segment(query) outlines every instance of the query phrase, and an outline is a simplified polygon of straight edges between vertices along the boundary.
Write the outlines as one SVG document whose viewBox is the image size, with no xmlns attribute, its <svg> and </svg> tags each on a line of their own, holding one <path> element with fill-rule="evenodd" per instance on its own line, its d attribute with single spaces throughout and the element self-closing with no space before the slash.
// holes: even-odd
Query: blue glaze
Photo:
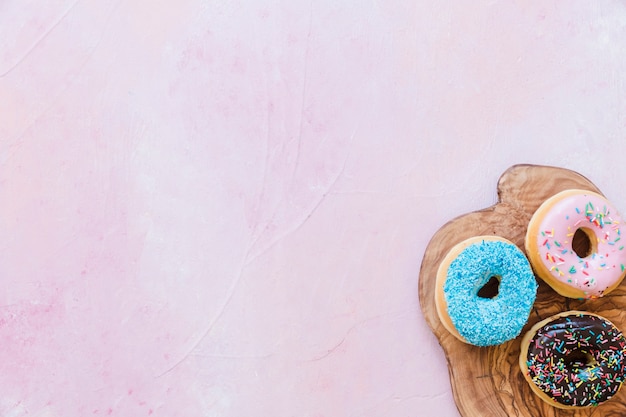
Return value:
<svg viewBox="0 0 626 417">
<path fill-rule="evenodd" d="M 444 294 L 447 305 L 447 311 L 457 331 L 468 343 L 479 346 L 489 346 L 501 344 L 518 336 L 526 323 L 536 296 L 537 283 L 528 260 L 518 247 L 510 243 L 499 241 L 484 240 L 470 245 L 461 252 L 449 265 L 444 286 Z M 493 276 L 501 277 L 497 296 L 491 299 L 478 297 L 477 293 L 489 280 Z"/>
</svg>

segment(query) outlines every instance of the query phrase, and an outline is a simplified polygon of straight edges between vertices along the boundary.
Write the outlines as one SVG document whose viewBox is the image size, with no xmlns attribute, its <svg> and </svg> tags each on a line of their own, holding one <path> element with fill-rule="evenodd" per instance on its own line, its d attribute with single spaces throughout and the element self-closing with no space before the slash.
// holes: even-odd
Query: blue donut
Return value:
<svg viewBox="0 0 626 417">
<path fill-rule="evenodd" d="M 467 245 L 450 263 L 447 269 L 443 290 L 447 313 L 455 329 L 465 342 L 479 346 L 489 346 L 501 344 L 518 336 L 527 321 L 536 296 L 537 283 L 528 260 L 519 248 L 507 240 L 491 236 L 468 239 L 474 243 L 463 242 L 458 245 Z M 495 276 L 499 282 L 497 294 L 491 298 L 478 296 L 479 291 Z"/>
</svg>

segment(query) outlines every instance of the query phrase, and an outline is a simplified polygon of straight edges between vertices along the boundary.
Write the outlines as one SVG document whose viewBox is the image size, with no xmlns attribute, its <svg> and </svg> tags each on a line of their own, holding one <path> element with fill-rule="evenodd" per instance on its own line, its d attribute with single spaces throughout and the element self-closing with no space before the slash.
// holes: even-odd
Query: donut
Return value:
<svg viewBox="0 0 626 417">
<path fill-rule="evenodd" d="M 517 337 L 526 323 L 536 296 L 537 283 L 528 260 L 517 246 L 504 238 L 493 236 L 477 236 L 458 243 L 448 252 L 439 266 L 436 279 L 435 302 L 438 315 L 445 328 L 462 342 L 478 346 L 489 346 L 498 345 Z"/>
<path fill-rule="evenodd" d="M 601 195 L 590 191 L 580 190 L 566 190 L 551 197 L 540 205 L 531 218 L 525 240 L 526 251 L 531 264 L 537 275 L 561 295 L 572 298 L 597 298 L 607 294 L 618 286 L 626 274 L 626 253 L 621 237 L 622 219 L 617 210 Z"/>
<path fill-rule="evenodd" d="M 602 316 L 582 311 L 569 311 L 552 316 L 534 325 L 522 338 L 519 362 L 523 374 L 534 393 L 547 403 L 557 408 L 566 409 L 596 406 L 608 400 L 616 394 L 621 387 L 626 369 L 626 340 L 620 330 L 612 323 Z"/>
</svg>

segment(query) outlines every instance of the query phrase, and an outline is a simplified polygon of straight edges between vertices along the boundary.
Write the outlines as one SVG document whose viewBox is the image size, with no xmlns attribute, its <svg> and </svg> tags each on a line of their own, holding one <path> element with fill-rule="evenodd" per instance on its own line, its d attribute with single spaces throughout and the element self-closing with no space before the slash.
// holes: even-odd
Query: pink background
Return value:
<svg viewBox="0 0 626 417">
<path fill-rule="evenodd" d="M 417 294 L 419 266 L 429 239 L 448 219 L 495 203 L 495 182 L 504 170 L 517 162 L 555 165 L 577 170 L 594 181 L 617 207 L 626 207 L 626 141 L 626 7 L 623 2 L 516 2 L 314 1 L 28 1 L 8 0 L 0 3 L 0 411 L 1 417 L 174 416 L 459 416 L 452 397 L 444 355 L 421 315 Z"/>
</svg>

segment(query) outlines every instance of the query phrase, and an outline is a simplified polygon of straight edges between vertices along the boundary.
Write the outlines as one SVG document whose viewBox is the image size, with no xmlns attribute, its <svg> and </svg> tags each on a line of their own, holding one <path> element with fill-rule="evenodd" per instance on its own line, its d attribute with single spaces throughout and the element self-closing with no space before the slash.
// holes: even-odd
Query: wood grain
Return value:
<svg viewBox="0 0 626 417">
<path fill-rule="evenodd" d="M 428 324 L 438 339 L 447 358 L 449 375 L 457 408 L 463 417 L 493 416 L 504 417 L 516 416 L 521 417 L 623 417 L 626 413 L 626 388 L 622 389 L 614 398 L 598 407 L 576 410 L 561 410 L 544 403 L 531 390 L 521 373 L 518 363 L 521 337 L 495 347 L 478 347 L 464 344 L 448 333 L 438 318 L 434 301 L 436 273 L 441 261 L 452 246 L 469 237 L 480 235 L 497 235 L 510 240 L 524 252 L 524 239 L 528 223 L 533 213 L 545 199 L 563 190 L 577 188 L 602 193 L 590 180 L 573 171 L 555 167 L 531 165 L 514 165 L 502 174 L 497 184 L 498 202 L 494 206 L 453 219 L 436 232 L 426 249 L 421 267 L 419 281 L 419 296 L 421 308 Z M 537 322 L 559 312 L 575 309 L 589 311 L 605 316 L 622 330 L 626 329 L 626 289 L 624 283 L 604 298 L 593 300 L 573 300 L 561 296 L 538 278 L 539 287 L 536 300 L 528 322 L 522 331 L 522 335 Z"/>
</svg>

